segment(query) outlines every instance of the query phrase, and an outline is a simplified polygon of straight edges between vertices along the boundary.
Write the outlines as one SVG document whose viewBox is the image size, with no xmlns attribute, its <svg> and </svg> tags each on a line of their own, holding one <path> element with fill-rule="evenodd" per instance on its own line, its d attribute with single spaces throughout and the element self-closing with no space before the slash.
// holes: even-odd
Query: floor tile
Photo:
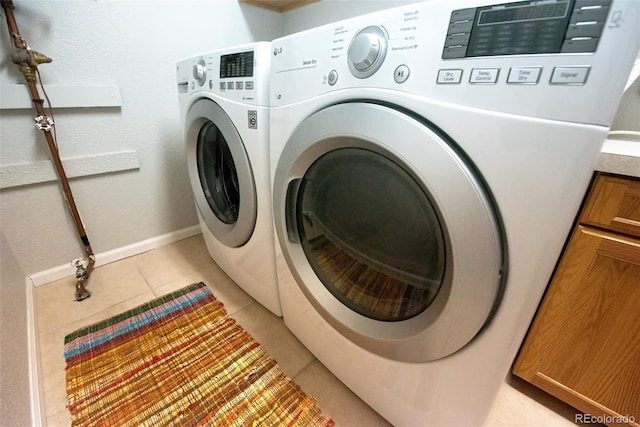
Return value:
<svg viewBox="0 0 640 427">
<path fill-rule="evenodd" d="M 204 265 L 211 264 L 213 261 L 208 254 L 204 240 L 201 234 L 170 244 L 142 254 L 132 258 L 140 273 L 148 283 L 150 287 L 154 289 L 172 282 L 186 275 L 196 272 Z"/>
<path fill-rule="evenodd" d="M 35 294 L 39 333 L 49 331 L 99 312 L 117 304 L 151 291 L 149 287 L 131 259 L 126 259 L 98 267 L 93 270 L 85 287 L 92 293 L 91 297 L 79 302 L 74 300 L 76 279 L 72 276 L 35 288 Z"/>
<path fill-rule="evenodd" d="M 501 387 L 485 424 L 486 427 L 535 427 L 539 426 L 556 427 L 567 427 L 577 425 L 574 415 L 580 412 L 558 400 L 552 396 L 516 377 L 511 376 Z"/>
<path fill-rule="evenodd" d="M 253 298 L 245 292 L 237 285 L 210 259 L 195 271 L 175 279 L 167 283 L 152 290 L 158 297 L 172 292 L 190 284 L 200 282 L 204 282 L 209 288 L 217 299 L 224 304 L 228 314 L 232 314 L 250 304 L 256 302 Z"/>
<path fill-rule="evenodd" d="M 233 314 L 232 317 L 259 342 L 270 355 L 275 359 L 282 370 L 288 376 L 293 378 L 315 358 L 297 339 L 286 327 L 282 319 L 274 315 L 269 311 L 257 303 L 254 303 Z"/>
<path fill-rule="evenodd" d="M 388 427 L 392 425 L 378 414 L 341 382 L 322 364 L 318 360 L 314 360 L 293 379 L 306 392 L 315 398 L 319 407 L 336 422 L 336 426 L 372 426 Z"/>
</svg>

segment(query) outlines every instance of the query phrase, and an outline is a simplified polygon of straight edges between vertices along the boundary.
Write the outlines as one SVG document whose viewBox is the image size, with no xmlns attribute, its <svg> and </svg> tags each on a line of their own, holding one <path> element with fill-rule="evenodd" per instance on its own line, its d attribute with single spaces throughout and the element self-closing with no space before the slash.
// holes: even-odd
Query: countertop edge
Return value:
<svg viewBox="0 0 640 427">
<path fill-rule="evenodd" d="M 607 139 L 604 144 L 596 166 L 596 170 L 603 172 L 613 173 L 621 175 L 636 177 L 640 177 L 640 142 L 619 140 L 611 139 Z"/>
</svg>

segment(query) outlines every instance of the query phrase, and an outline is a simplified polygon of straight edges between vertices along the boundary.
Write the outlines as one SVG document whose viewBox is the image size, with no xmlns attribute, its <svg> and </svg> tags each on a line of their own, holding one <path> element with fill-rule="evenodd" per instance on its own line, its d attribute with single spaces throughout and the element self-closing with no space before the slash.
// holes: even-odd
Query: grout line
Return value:
<svg viewBox="0 0 640 427">
<path fill-rule="evenodd" d="M 296 378 L 298 378 L 306 369 L 310 367 L 310 365 L 317 361 L 320 363 L 316 357 L 314 356 L 304 367 L 300 369 L 300 371 L 291 379 L 296 382 Z M 322 365 L 323 367 L 325 366 L 323 365 Z"/>
</svg>

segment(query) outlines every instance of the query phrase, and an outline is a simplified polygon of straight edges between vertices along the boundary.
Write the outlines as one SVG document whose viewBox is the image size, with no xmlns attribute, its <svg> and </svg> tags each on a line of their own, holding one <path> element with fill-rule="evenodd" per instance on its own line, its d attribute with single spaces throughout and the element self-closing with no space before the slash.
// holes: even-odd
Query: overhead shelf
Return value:
<svg viewBox="0 0 640 427">
<path fill-rule="evenodd" d="M 321 0 L 237 0 L 241 3 L 245 3 L 250 4 L 278 12 L 284 12 L 307 5 Z"/>
</svg>

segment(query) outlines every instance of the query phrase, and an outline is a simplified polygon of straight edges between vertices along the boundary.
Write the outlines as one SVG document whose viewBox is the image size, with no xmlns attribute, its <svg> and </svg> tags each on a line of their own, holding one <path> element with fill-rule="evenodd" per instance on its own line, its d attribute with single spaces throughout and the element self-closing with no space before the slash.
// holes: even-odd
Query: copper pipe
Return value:
<svg viewBox="0 0 640 427">
<path fill-rule="evenodd" d="M 77 264 L 76 276 L 77 280 L 75 298 L 78 302 L 90 297 L 90 292 L 85 289 L 85 284 L 95 263 L 95 257 L 80 216 L 58 151 L 57 145 L 51 133 L 52 121 L 50 126 L 39 126 L 45 137 L 63 192 L 65 200 L 68 206 L 86 255 L 86 266 Z M 44 102 L 40 97 L 36 81 L 37 68 L 39 64 L 52 62 L 50 58 L 38 52 L 29 49 L 27 44 L 20 34 L 13 12 L 13 5 L 12 0 L 1 0 L 0 3 L 5 11 L 7 23 L 9 28 L 13 49 L 11 56 L 13 62 L 18 66 L 26 81 L 29 93 L 38 117 L 37 119 L 46 120 L 47 116 L 43 106 Z"/>
</svg>

